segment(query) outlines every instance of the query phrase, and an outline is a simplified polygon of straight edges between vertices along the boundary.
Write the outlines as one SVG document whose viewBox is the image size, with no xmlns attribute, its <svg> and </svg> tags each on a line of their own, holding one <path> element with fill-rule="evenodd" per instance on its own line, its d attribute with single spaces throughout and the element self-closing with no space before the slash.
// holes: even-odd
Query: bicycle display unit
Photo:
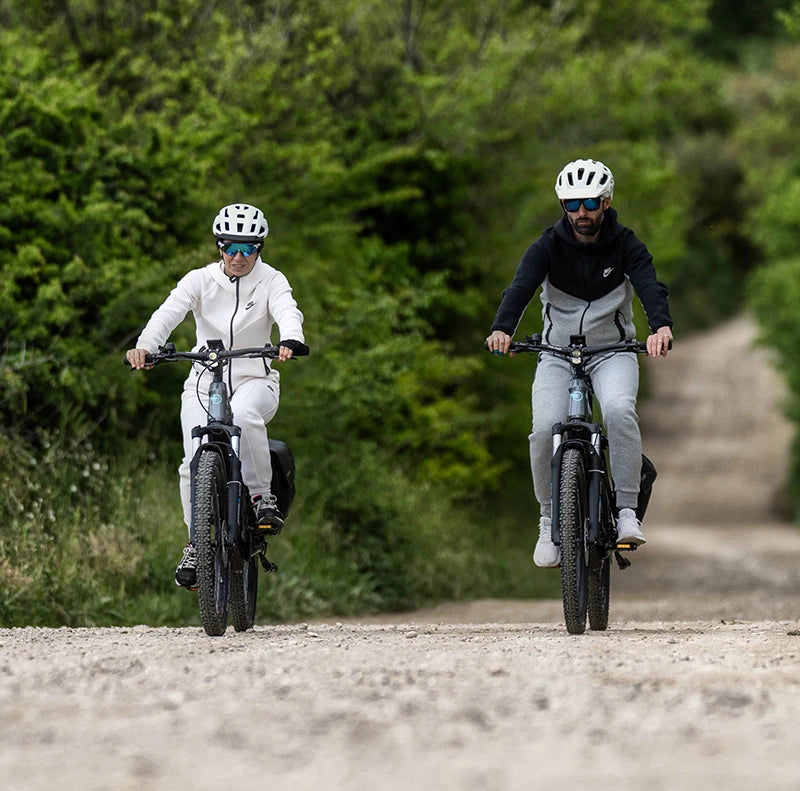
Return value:
<svg viewBox="0 0 800 791">
<path fill-rule="evenodd" d="M 587 365 L 595 357 L 620 353 L 647 353 L 646 344 L 634 340 L 589 347 L 582 335 L 571 336 L 569 346 L 557 347 L 543 342 L 540 335 L 533 335 L 520 342 L 512 342 L 508 351 L 554 355 L 570 363 L 572 376 L 565 397 L 568 404 L 567 419 L 553 425 L 552 488 L 552 540 L 561 550 L 560 574 L 564 617 L 567 631 L 573 634 L 584 633 L 588 614 L 589 628 L 604 631 L 608 626 L 611 556 L 615 557 L 621 570 L 630 566 L 630 561 L 620 552 L 636 550 L 636 543 L 617 543 L 615 492 L 608 459 L 608 441 L 601 418 L 595 419 L 595 398 Z M 656 473 L 650 460 L 643 456 L 641 486 L 636 516 L 642 520 Z"/>
<path fill-rule="evenodd" d="M 229 616 L 235 631 L 245 631 L 254 625 L 258 583 L 258 563 L 268 573 L 277 571 L 277 566 L 267 558 L 266 531 L 258 528 L 248 489 L 243 480 L 239 453 L 241 430 L 234 422 L 224 372 L 232 358 L 278 358 L 279 346 L 268 344 L 263 347 L 226 350 L 221 340 L 208 340 L 206 346 L 195 352 L 177 351 L 174 344 L 167 344 L 154 354 L 145 356 L 147 366 L 184 361 L 196 363 L 211 374 L 207 406 L 208 422 L 192 429 L 193 455 L 191 462 L 191 512 L 190 539 L 197 552 L 197 594 L 203 628 L 209 636 L 220 636 L 226 632 Z M 286 518 L 295 493 L 293 458 L 287 444 L 270 438 L 269 443 L 272 466 L 272 493 L 276 496 L 279 508 Z M 307 346 L 294 355 L 308 355 Z"/>
</svg>

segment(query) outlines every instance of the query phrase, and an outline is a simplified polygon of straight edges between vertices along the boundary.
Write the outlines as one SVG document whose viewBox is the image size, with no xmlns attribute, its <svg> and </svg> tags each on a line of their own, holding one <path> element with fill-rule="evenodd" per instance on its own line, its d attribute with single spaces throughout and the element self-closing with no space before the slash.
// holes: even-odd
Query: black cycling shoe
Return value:
<svg viewBox="0 0 800 791">
<path fill-rule="evenodd" d="M 271 535 L 276 535 L 281 531 L 284 525 L 284 516 L 278 508 L 276 498 L 272 494 L 268 494 L 255 501 L 253 505 L 255 513 L 256 526 L 260 533 Z"/>
<path fill-rule="evenodd" d="M 188 542 L 185 548 L 184 547 L 182 558 L 176 569 L 175 576 L 175 581 L 176 585 L 192 590 L 197 590 L 196 555 L 196 549 Z"/>
</svg>

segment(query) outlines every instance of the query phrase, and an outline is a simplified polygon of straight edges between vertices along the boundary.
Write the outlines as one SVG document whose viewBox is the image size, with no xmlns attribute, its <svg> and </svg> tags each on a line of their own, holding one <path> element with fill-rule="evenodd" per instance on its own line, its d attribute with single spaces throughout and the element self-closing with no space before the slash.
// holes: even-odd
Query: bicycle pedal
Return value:
<svg viewBox="0 0 800 791">
<path fill-rule="evenodd" d="M 617 542 L 616 546 L 616 550 L 621 551 L 635 551 L 639 545 L 633 542 Z"/>
<path fill-rule="evenodd" d="M 268 524 L 266 525 L 256 524 L 255 528 L 260 535 L 269 536 L 273 536 L 277 535 L 281 532 L 283 525 L 274 525 Z"/>
</svg>

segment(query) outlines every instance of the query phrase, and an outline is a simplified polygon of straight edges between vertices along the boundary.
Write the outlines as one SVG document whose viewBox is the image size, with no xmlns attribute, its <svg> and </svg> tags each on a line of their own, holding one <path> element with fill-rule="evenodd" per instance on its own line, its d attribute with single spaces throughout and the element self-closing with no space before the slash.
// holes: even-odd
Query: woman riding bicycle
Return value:
<svg viewBox="0 0 800 791">
<path fill-rule="evenodd" d="M 281 340 L 279 361 L 289 360 L 304 345 L 303 316 L 292 295 L 292 290 L 285 275 L 262 260 L 260 254 L 268 233 L 268 224 L 262 210 L 248 204 L 234 204 L 222 207 L 211 226 L 222 259 L 190 272 L 181 279 L 161 306 L 154 312 L 137 340 L 136 347 L 125 354 L 133 369 L 146 368 L 145 354 L 155 353 L 189 312 L 193 313 L 196 326 L 195 352 L 212 339 L 222 339 L 227 349 L 262 346 L 270 341 L 273 325 L 278 324 Z M 227 373 L 232 411 L 242 431 L 241 449 L 242 474 L 253 500 L 257 523 L 275 533 L 282 527 L 284 518 L 271 491 L 271 464 L 266 425 L 277 413 L 280 393 L 279 376 L 266 359 L 231 359 Z M 206 424 L 209 377 L 201 366 L 194 365 L 184 385 L 181 412 L 184 454 L 179 470 L 181 499 L 187 529 L 191 520 L 190 485 L 190 463 L 193 455 L 191 433 L 194 426 Z M 188 542 L 175 574 L 176 584 L 190 589 L 196 586 L 196 552 Z"/>
<path fill-rule="evenodd" d="M 644 307 L 652 334 L 646 339 L 649 356 L 666 356 L 672 340 L 672 323 L 667 300 L 667 287 L 657 280 L 651 254 L 633 232 L 618 222 L 616 211 L 610 207 L 615 183 L 611 172 L 602 162 L 581 159 L 568 163 L 557 176 L 555 190 L 564 214 L 560 221 L 543 232 L 526 250 L 509 287 L 505 289 L 487 341 L 488 349 L 505 354 L 526 307 L 542 284 L 543 340 L 551 345 L 568 346 L 571 335 L 584 335 L 589 346 L 635 338 L 632 301 L 635 292 Z M 610 462 L 617 493 L 619 539 L 638 544 L 646 542 L 635 513 L 638 499 L 642 448 L 636 408 L 639 374 L 634 355 L 612 355 L 591 361 L 589 370 L 609 437 Z M 540 508 L 539 536 L 533 557 L 537 566 L 552 567 L 560 564 L 560 550 L 551 539 L 551 466 L 553 425 L 566 419 L 568 406 L 564 398 L 572 374 L 568 362 L 543 353 L 537 367 L 532 391 L 533 425 L 529 440 L 534 489 Z"/>
</svg>

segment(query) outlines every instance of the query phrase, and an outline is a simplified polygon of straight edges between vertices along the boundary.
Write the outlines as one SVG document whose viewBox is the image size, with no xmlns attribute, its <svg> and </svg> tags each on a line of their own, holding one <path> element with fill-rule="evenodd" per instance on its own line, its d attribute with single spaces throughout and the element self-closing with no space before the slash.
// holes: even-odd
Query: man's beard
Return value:
<svg viewBox="0 0 800 791">
<path fill-rule="evenodd" d="M 598 233 L 602 225 L 604 216 L 602 214 L 595 223 L 590 221 L 578 224 L 577 220 L 570 220 L 572 227 L 577 234 L 590 237 Z"/>
</svg>

